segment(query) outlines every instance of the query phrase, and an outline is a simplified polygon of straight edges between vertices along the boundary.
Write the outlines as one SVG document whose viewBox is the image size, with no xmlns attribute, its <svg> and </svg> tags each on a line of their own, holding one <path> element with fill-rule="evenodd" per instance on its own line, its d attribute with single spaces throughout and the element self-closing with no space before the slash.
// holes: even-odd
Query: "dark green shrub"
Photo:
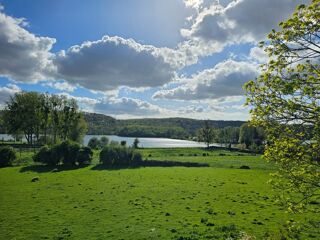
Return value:
<svg viewBox="0 0 320 240">
<path fill-rule="evenodd" d="M 126 141 L 124 140 L 123 139 L 120 143 L 121 146 L 126 146 Z"/>
<path fill-rule="evenodd" d="M 142 161 L 142 157 L 140 153 L 134 151 L 134 149 L 123 146 L 115 145 L 114 146 L 110 145 L 108 146 L 103 148 L 101 152 L 100 153 L 100 163 L 110 166 L 115 165 L 128 166 L 134 164 L 136 164 Z"/>
<path fill-rule="evenodd" d="M 92 160 L 93 153 L 91 149 L 92 148 L 86 147 L 81 147 L 79 151 L 77 157 L 77 161 L 79 165 L 81 165 L 90 164 Z"/>
<path fill-rule="evenodd" d="M 13 162 L 16 158 L 16 153 L 14 149 L 13 148 L 8 146 L 3 146 L 5 147 L 0 147 L 0 167 L 2 167 L 11 166 Z"/>
<path fill-rule="evenodd" d="M 51 153 L 51 149 L 47 146 L 42 146 L 44 147 L 41 147 L 39 151 L 35 154 L 33 156 L 33 161 L 35 162 L 42 163 L 50 165 L 56 165 L 54 164 L 50 164 Z"/>
<path fill-rule="evenodd" d="M 100 148 L 102 148 L 108 145 L 109 141 L 109 139 L 107 137 L 103 136 L 100 138 Z"/>
<path fill-rule="evenodd" d="M 88 143 L 88 146 L 92 149 L 98 149 L 100 147 L 101 143 L 98 138 L 94 137 L 90 139 Z"/>
<path fill-rule="evenodd" d="M 133 151 L 132 159 L 132 163 L 137 164 L 141 163 L 143 161 L 142 156 L 140 152 L 137 152 Z"/>
<path fill-rule="evenodd" d="M 72 165 L 72 166 L 76 165 L 77 160 L 77 156 L 80 149 L 80 145 L 77 143 L 69 141 L 64 141 L 59 145 L 58 150 L 59 151 L 58 155 L 62 156 L 62 163 L 65 165 Z"/>
</svg>

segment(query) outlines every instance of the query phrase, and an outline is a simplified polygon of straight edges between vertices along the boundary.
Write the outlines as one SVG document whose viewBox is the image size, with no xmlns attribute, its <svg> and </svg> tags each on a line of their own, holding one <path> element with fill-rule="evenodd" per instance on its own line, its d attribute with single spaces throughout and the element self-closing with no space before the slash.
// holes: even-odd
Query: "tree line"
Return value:
<svg viewBox="0 0 320 240">
<path fill-rule="evenodd" d="M 230 126 L 222 128 L 214 128 L 211 126 L 209 121 L 205 121 L 203 127 L 198 130 L 197 135 L 197 140 L 206 144 L 208 148 L 212 143 L 219 143 L 227 147 L 231 148 L 231 145 L 236 144 L 244 144 L 244 148 L 249 149 L 253 151 L 262 152 L 265 139 L 265 135 L 264 130 L 260 127 L 252 126 L 248 123 L 244 123 L 239 127 L 232 127 Z"/>
<path fill-rule="evenodd" d="M 29 144 L 52 144 L 69 139 L 77 142 L 81 142 L 87 130 L 87 125 L 83 117 L 83 115 L 79 110 L 76 100 L 59 95 L 54 95 L 46 93 L 28 92 L 20 92 L 11 97 L 6 103 L 5 109 L 2 114 L 2 123 L 7 133 L 13 136 L 17 139 L 20 139 L 24 136 Z"/>
</svg>

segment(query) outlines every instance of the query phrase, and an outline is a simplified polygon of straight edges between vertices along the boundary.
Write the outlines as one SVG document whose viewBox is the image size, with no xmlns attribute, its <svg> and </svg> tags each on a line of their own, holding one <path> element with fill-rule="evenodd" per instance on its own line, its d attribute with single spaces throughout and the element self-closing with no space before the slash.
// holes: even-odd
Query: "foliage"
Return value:
<svg viewBox="0 0 320 240">
<path fill-rule="evenodd" d="M 88 143 L 88 146 L 92 149 L 98 149 L 100 146 L 100 142 L 98 138 L 97 137 L 94 137 L 90 138 L 90 139 Z"/>
<path fill-rule="evenodd" d="M 314 198 L 319 197 L 320 191 L 320 95 L 320 71 L 319 67 L 320 49 L 320 38 L 319 34 L 320 28 L 320 0 L 313 0 L 309 6 L 302 5 L 298 6 L 292 17 L 286 21 L 281 23 L 279 31 L 272 30 L 268 37 L 268 41 L 261 43 L 270 58 L 269 62 L 263 65 L 261 75 L 254 81 L 248 82 L 245 87 L 248 95 L 247 103 L 254 107 L 251 112 L 253 123 L 258 126 L 262 126 L 266 131 L 268 144 L 265 153 L 265 158 L 278 164 L 280 169 L 273 180 L 274 184 L 282 190 L 283 196 L 282 200 L 289 204 L 290 209 L 302 207 Z"/>
<path fill-rule="evenodd" d="M 1 146 L 0 149 L 0 167 L 4 167 L 11 166 L 13 162 L 16 158 L 16 154 L 15 150 L 11 147 L 7 146 Z"/>
<path fill-rule="evenodd" d="M 209 149 L 210 143 L 213 143 L 215 136 L 215 132 L 213 128 L 210 125 L 209 121 L 205 121 L 204 124 L 204 125 L 200 130 L 199 128 L 198 135 L 198 141 L 205 142 Z"/>
<path fill-rule="evenodd" d="M 102 136 L 100 139 L 100 147 L 102 148 L 107 145 L 108 145 L 109 141 L 109 140 L 106 136 Z"/>
<path fill-rule="evenodd" d="M 139 148 L 139 144 L 140 142 L 138 138 L 135 138 L 133 143 L 132 146 L 132 147 L 136 149 Z"/>
<path fill-rule="evenodd" d="M 166 137 L 171 138 L 184 139 L 195 136 L 197 132 L 197 130 L 203 126 L 203 120 L 190 119 L 184 118 L 163 118 L 161 119 L 157 118 L 135 119 L 118 120 L 102 114 L 92 113 L 84 113 L 84 117 L 88 124 L 88 134 L 101 134 L 118 135 L 130 137 Z M 211 126 L 215 128 L 224 128 L 228 126 L 235 127 L 240 127 L 245 121 L 231 121 L 213 120 L 209 120 Z"/>
<path fill-rule="evenodd" d="M 64 96 L 50 95 L 45 93 L 41 94 L 36 92 L 18 92 L 7 102 L 4 110 L 2 116 L 4 124 L 8 133 L 12 135 L 17 135 L 24 134 L 28 143 L 30 144 L 42 142 L 46 144 L 50 142 L 56 143 L 62 140 L 70 139 L 76 141 L 81 142 L 87 128 L 81 113 L 79 111 L 77 103 L 74 99 L 68 99 Z"/>
<path fill-rule="evenodd" d="M 52 166 L 55 166 L 61 164 L 68 166 L 72 166 L 88 164 L 91 162 L 93 154 L 92 150 L 88 147 L 81 147 L 78 143 L 70 141 L 65 141 L 61 143 L 51 147 L 43 146 L 33 157 L 34 162 L 37 162 Z"/>
<path fill-rule="evenodd" d="M 240 128 L 239 139 L 239 143 L 243 143 L 245 144 L 247 149 L 252 148 L 252 149 L 256 149 L 263 144 L 265 138 L 265 134 L 263 129 L 260 127 L 253 126 L 248 123 L 244 123 Z"/>
<path fill-rule="evenodd" d="M 92 160 L 93 154 L 93 152 L 90 147 L 81 147 L 77 155 L 77 161 L 79 165 L 81 165 L 90 164 Z"/>
<path fill-rule="evenodd" d="M 142 161 L 142 155 L 138 152 L 137 152 L 132 148 L 120 145 L 110 145 L 103 148 L 100 153 L 100 163 L 101 163 L 108 166 L 128 166 L 132 165 L 137 164 Z"/>
</svg>

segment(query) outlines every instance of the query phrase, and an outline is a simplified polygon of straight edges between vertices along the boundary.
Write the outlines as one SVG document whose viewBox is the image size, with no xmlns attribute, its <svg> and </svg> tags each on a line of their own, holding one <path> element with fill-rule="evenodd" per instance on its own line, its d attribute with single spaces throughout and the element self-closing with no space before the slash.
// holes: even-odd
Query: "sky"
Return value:
<svg viewBox="0 0 320 240">
<path fill-rule="evenodd" d="M 260 70 L 259 66 L 268 60 L 263 50 L 258 47 L 258 43 L 266 38 L 271 29 L 278 29 L 278 23 L 290 17 L 297 5 L 310 2 L 305 0 L 121 0 L 94 0 L 90 1 L 70 0 L 0 0 L 0 108 L 4 108 L 6 100 L 19 91 L 33 91 L 57 94 L 76 99 L 80 107 L 83 111 L 100 113 L 123 119 L 127 118 L 164 117 L 183 117 L 199 119 L 228 120 L 249 120 L 249 108 L 245 106 L 245 94 L 242 87 L 244 83 L 257 77 Z"/>
</svg>

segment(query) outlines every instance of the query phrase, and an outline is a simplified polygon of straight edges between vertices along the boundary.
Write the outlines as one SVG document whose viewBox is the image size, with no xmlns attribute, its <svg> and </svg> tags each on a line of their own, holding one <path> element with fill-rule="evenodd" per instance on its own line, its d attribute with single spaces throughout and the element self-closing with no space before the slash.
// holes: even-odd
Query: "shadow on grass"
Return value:
<svg viewBox="0 0 320 240">
<path fill-rule="evenodd" d="M 65 171 L 74 170 L 86 167 L 89 165 L 75 166 L 62 166 L 64 165 L 56 166 L 36 165 L 32 165 L 30 166 L 26 166 L 21 168 L 20 171 L 21 173 L 26 172 L 35 172 L 39 173 L 54 172 L 58 172 Z"/>
<path fill-rule="evenodd" d="M 101 164 L 96 165 L 91 168 L 91 170 L 111 170 L 130 169 L 144 167 L 209 167 L 209 164 L 205 163 L 188 162 L 168 161 L 147 160 L 131 165 L 117 165 L 109 166 Z"/>
</svg>

